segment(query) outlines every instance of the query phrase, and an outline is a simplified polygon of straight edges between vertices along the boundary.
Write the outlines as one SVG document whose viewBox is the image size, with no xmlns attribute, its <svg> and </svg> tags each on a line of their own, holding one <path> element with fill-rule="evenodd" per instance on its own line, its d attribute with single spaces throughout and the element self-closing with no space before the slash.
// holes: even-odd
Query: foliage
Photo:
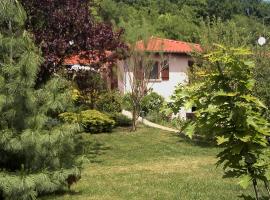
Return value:
<svg viewBox="0 0 270 200">
<path fill-rule="evenodd" d="M 66 112 L 59 114 L 59 119 L 65 122 L 70 123 L 78 123 L 80 119 L 80 116 L 78 114 L 71 112 Z"/>
<path fill-rule="evenodd" d="M 104 93 L 99 96 L 97 101 L 96 102 L 96 107 L 99 111 L 103 112 L 112 113 L 118 113 L 122 111 L 122 101 L 120 93 L 116 91 L 110 91 L 112 92 L 107 91 L 109 92 Z"/>
<path fill-rule="evenodd" d="M 168 122 L 170 118 L 165 115 L 162 113 L 158 111 L 152 111 L 150 112 L 146 115 L 146 119 L 150 121 L 158 124 L 162 124 L 164 122 Z"/>
<path fill-rule="evenodd" d="M 205 51 L 211 51 L 214 43 L 222 44 L 228 46 L 238 47 L 241 46 L 247 46 L 251 47 L 255 45 L 255 43 L 260 35 L 262 34 L 262 30 L 266 28 L 261 24 L 254 19 L 253 18 L 249 18 L 245 16 L 234 16 L 231 20 L 223 22 L 220 18 L 216 18 L 212 19 L 208 18 L 200 23 L 200 29 L 199 40 Z"/>
<path fill-rule="evenodd" d="M 109 117 L 115 121 L 115 126 L 124 127 L 130 127 L 132 124 L 132 120 L 130 119 L 126 116 L 120 113 L 111 113 L 107 115 L 111 116 Z"/>
<path fill-rule="evenodd" d="M 92 133 L 111 132 L 113 127 L 115 126 L 115 121 L 111 119 L 110 118 L 109 116 L 96 110 L 86 110 L 76 114 L 78 113 L 72 113 L 68 112 L 62 113 L 59 116 L 60 119 L 65 122 L 72 123 L 77 123 L 81 125 L 86 132 Z"/>
<path fill-rule="evenodd" d="M 105 51 L 114 51 L 118 49 L 125 48 L 124 44 L 120 42 L 120 37 L 123 31 L 118 31 L 114 32 L 110 24 L 101 22 L 99 23 L 95 22 L 89 11 L 91 5 L 89 0 L 63 0 L 65 1 L 54 0 L 50 1 L 46 0 L 21 0 L 22 3 L 26 10 L 28 16 L 27 25 L 27 29 L 34 34 L 36 44 L 41 48 L 43 56 L 45 60 L 40 72 L 39 79 L 46 79 L 51 74 L 58 70 L 66 57 L 73 54 L 77 54 L 81 53 L 82 57 L 90 59 L 98 59 L 101 63 L 114 62 L 117 56 L 108 57 Z M 92 66 L 97 68 L 101 66 Z"/>
<path fill-rule="evenodd" d="M 81 94 L 79 90 L 73 87 L 71 89 L 71 95 L 72 99 L 74 102 L 75 103 L 80 102 L 78 101 L 82 98 Z"/>
<path fill-rule="evenodd" d="M 204 56 L 207 61 L 208 68 L 207 72 L 200 68 L 196 70 L 196 75 L 200 77 L 200 81 L 195 82 L 185 88 L 181 87 L 176 90 L 174 97 L 176 107 L 179 111 L 180 105 L 184 105 L 188 108 L 196 106 L 196 120 L 188 123 L 184 130 L 187 135 L 191 137 L 196 133 L 207 135 L 212 135 L 216 140 L 217 144 L 225 148 L 218 155 L 219 160 L 217 164 L 223 164 L 226 176 L 241 177 L 240 185 L 246 187 L 252 182 L 257 194 L 257 180 L 261 180 L 265 182 L 266 189 L 268 189 L 269 171 L 270 164 L 269 157 L 268 142 L 266 138 L 270 135 L 269 128 L 269 123 L 261 114 L 267 110 L 261 101 L 252 94 L 255 82 L 253 73 L 254 63 L 248 59 L 251 53 L 250 51 L 242 48 L 229 48 L 216 44 L 216 48 L 210 53 Z"/>
<path fill-rule="evenodd" d="M 176 129 L 181 130 L 183 126 L 184 126 L 186 122 L 180 118 L 175 116 L 165 114 L 164 112 L 152 111 L 154 112 L 151 112 L 146 115 L 146 119 L 154 123 L 167 127 L 175 128 Z"/>
<path fill-rule="evenodd" d="M 0 2 L 0 113 L 1 117 L 0 124 L 0 199 L 14 200 L 29 199 L 34 199 L 41 194 L 52 193 L 69 188 L 71 184 L 79 179 L 79 171 L 77 167 L 77 157 L 75 154 L 75 137 L 74 133 L 77 132 L 77 128 L 71 124 L 58 123 L 56 117 L 60 112 L 64 112 L 71 104 L 68 82 L 58 77 L 55 77 L 39 88 L 35 88 L 36 77 L 42 60 L 39 54 L 39 50 L 35 46 L 29 33 L 24 30 L 24 25 L 26 18 L 26 14 L 19 2 L 15 0 L 4 0 Z M 69 181 L 72 176 L 73 181 Z"/>
<path fill-rule="evenodd" d="M 75 73 L 72 78 L 75 83 L 77 88 L 78 88 L 79 94 L 77 102 L 78 105 L 84 105 L 84 107 L 87 107 L 92 109 L 96 108 L 96 104 L 99 97 L 105 90 L 106 92 L 106 85 L 103 79 L 99 73 L 91 71 L 82 71 L 84 72 Z"/>
<path fill-rule="evenodd" d="M 115 124 L 114 120 L 110 119 L 108 115 L 102 113 L 95 110 L 85 110 L 87 111 L 82 111 L 80 115 L 81 117 L 81 122 L 84 128 L 87 132 L 94 133 L 107 132 L 111 132 Z"/>
<path fill-rule="evenodd" d="M 124 95 L 122 99 L 123 108 L 130 111 L 132 110 L 132 100 L 130 94 L 131 93 L 128 93 L 124 94 Z"/>
<path fill-rule="evenodd" d="M 254 53 L 254 58 L 256 61 L 256 66 L 254 70 L 254 73 L 256 81 L 254 89 L 254 94 L 263 101 L 266 106 L 267 106 L 268 110 L 270 110 L 270 87 L 269 89 L 270 83 L 270 79 L 269 75 L 270 71 L 269 64 L 269 57 L 267 51 L 268 53 L 269 46 L 267 45 L 261 49 L 255 50 Z M 267 116 L 269 120 L 270 118 L 270 113 L 268 112 L 264 114 L 268 115 Z"/>
<path fill-rule="evenodd" d="M 150 92 L 150 93 L 143 97 L 141 105 L 141 110 L 146 114 L 150 112 L 159 112 L 162 107 L 164 103 L 164 98 L 160 95 L 155 92 Z"/>
<path fill-rule="evenodd" d="M 263 23 L 268 26 L 270 21 L 267 17 L 270 10 L 270 5 L 269 1 L 257 0 L 225 0 L 223 1 L 207 0 L 143 0 L 129 1 L 131 0 L 94 0 L 97 14 L 101 18 L 106 22 L 113 22 L 116 27 L 121 27 L 125 29 L 125 33 L 124 34 L 126 41 L 134 40 L 133 33 L 139 30 L 139 32 L 147 32 L 151 35 L 164 37 L 172 39 L 195 42 L 199 42 L 201 37 L 201 23 L 208 23 L 209 19 L 214 22 L 217 18 L 224 24 L 233 22 L 237 24 L 236 28 L 238 28 L 244 34 L 243 36 L 262 30 Z M 253 45 L 257 38 L 253 38 L 252 43 Z"/>
</svg>

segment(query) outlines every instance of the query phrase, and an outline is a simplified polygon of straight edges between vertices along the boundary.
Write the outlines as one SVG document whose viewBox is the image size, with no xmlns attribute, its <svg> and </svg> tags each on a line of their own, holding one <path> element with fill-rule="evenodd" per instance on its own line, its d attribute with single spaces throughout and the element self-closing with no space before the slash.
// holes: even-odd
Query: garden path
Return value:
<svg viewBox="0 0 270 200">
<path fill-rule="evenodd" d="M 138 121 L 146 125 L 147 126 L 151 127 L 156 128 L 167 131 L 172 132 L 178 133 L 179 131 L 179 130 L 163 126 L 162 126 L 158 124 L 153 123 L 141 117 L 139 117 Z M 132 118 L 132 113 L 129 111 L 123 110 L 122 113 L 124 115 L 128 117 L 128 118 Z"/>
</svg>

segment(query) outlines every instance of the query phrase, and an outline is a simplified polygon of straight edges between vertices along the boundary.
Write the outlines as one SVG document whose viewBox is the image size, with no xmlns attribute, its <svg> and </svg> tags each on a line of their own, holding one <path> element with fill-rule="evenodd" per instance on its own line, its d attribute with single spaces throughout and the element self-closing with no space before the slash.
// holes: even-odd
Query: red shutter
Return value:
<svg viewBox="0 0 270 200">
<path fill-rule="evenodd" d="M 161 73 L 162 79 L 163 80 L 169 80 L 169 68 L 165 68 L 167 69 L 163 69 Z"/>
<path fill-rule="evenodd" d="M 162 80 L 165 80 L 163 81 L 169 80 L 169 63 L 166 59 L 163 63 L 162 69 L 161 72 L 161 76 Z"/>
</svg>

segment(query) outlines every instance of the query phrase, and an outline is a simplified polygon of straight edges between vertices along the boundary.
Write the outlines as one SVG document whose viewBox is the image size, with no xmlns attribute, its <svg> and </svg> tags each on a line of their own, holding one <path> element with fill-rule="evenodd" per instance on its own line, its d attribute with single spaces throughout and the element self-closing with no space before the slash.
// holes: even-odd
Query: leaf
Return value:
<svg viewBox="0 0 270 200">
<path fill-rule="evenodd" d="M 248 102 L 252 102 L 254 103 L 259 107 L 261 107 L 267 109 L 265 105 L 257 98 L 251 95 L 243 95 L 240 97 L 244 99 Z"/>
<path fill-rule="evenodd" d="M 190 101 L 186 101 L 184 105 L 185 108 L 187 109 L 191 109 L 192 107 L 193 105 L 194 107 L 194 101 L 192 100 L 188 100 Z"/>
<path fill-rule="evenodd" d="M 246 135 L 248 136 L 240 137 L 239 139 L 244 142 L 249 142 L 251 140 L 252 136 L 250 135 Z"/>
<path fill-rule="evenodd" d="M 252 61 L 246 61 L 243 63 L 247 66 L 252 68 L 255 67 L 255 63 Z"/>
<path fill-rule="evenodd" d="M 216 136 L 217 142 L 217 144 L 220 145 L 224 143 L 229 141 L 229 138 L 227 138 L 223 136 L 218 136 L 217 138 Z"/>
<path fill-rule="evenodd" d="M 252 90 L 254 86 L 256 81 L 254 79 L 250 79 L 252 80 L 247 81 L 246 85 L 247 89 Z"/>
<path fill-rule="evenodd" d="M 233 97 L 238 95 L 240 93 L 236 92 L 226 92 L 221 90 L 219 91 L 215 93 L 214 92 L 214 96 L 222 96 Z"/>
<path fill-rule="evenodd" d="M 195 131 L 196 126 L 194 122 L 193 124 L 186 125 L 188 126 L 183 130 L 185 131 L 185 135 L 186 135 L 190 138 L 192 138 Z"/>
<path fill-rule="evenodd" d="M 250 185 L 252 178 L 248 175 L 245 175 L 241 176 L 241 179 L 238 184 L 245 189 Z"/>
</svg>

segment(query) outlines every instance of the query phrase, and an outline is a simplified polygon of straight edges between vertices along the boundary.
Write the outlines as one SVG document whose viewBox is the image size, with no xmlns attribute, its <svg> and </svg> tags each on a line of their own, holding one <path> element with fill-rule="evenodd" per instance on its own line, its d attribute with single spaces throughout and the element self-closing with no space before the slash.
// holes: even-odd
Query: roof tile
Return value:
<svg viewBox="0 0 270 200">
<path fill-rule="evenodd" d="M 180 53 L 190 53 L 196 51 L 202 51 L 202 49 L 200 45 L 199 44 L 183 42 L 184 41 L 178 41 L 174 40 L 166 39 L 155 37 L 151 37 L 147 43 L 147 45 L 142 41 L 137 42 L 136 47 L 137 49 L 149 51 L 160 52 Z M 147 46 L 147 48 L 144 47 Z"/>
</svg>

